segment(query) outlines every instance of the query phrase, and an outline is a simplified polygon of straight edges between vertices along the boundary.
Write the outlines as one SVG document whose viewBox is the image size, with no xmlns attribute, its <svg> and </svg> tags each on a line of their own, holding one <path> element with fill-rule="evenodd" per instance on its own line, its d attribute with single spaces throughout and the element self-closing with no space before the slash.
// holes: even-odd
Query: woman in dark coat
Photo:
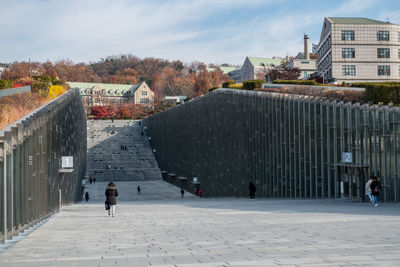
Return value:
<svg viewBox="0 0 400 267">
<path fill-rule="evenodd" d="M 254 182 L 250 182 L 249 185 L 249 195 L 250 199 L 254 199 L 255 198 L 256 186 L 252 183 Z"/>
<path fill-rule="evenodd" d="M 110 207 L 109 211 L 108 209 L 108 213 L 109 217 L 111 215 L 114 217 L 115 212 L 116 204 L 117 203 L 116 198 L 118 195 L 118 189 L 114 183 L 112 182 L 110 182 L 107 187 L 105 193 L 106 198 L 106 202 Z"/>
</svg>

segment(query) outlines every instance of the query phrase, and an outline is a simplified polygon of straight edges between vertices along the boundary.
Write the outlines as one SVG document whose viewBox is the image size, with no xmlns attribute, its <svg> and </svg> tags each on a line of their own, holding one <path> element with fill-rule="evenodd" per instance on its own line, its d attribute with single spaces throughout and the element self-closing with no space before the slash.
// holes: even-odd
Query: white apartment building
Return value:
<svg viewBox="0 0 400 267">
<path fill-rule="evenodd" d="M 318 58 L 318 72 L 323 78 L 325 82 L 336 82 L 340 83 L 344 81 L 347 83 L 372 81 L 400 81 L 400 25 L 364 18 L 325 17 L 319 44 L 317 48 Z"/>
</svg>

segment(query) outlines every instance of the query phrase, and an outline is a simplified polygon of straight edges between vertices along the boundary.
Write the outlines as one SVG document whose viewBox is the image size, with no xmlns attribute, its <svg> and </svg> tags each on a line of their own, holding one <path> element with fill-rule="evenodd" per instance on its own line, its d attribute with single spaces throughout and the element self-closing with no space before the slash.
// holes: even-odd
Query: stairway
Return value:
<svg viewBox="0 0 400 267">
<path fill-rule="evenodd" d="M 139 124 L 139 121 L 125 120 L 92 120 L 87 122 L 88 128 L 87 142 L 88 146 L 87 155 L 87 178 L 91 177 L 95 177 L 97 182 L 108 181 L 143 181 L 162 180 L 161 173 L 144 131 L 142 136 L 142 128 Z"/>
</svg>

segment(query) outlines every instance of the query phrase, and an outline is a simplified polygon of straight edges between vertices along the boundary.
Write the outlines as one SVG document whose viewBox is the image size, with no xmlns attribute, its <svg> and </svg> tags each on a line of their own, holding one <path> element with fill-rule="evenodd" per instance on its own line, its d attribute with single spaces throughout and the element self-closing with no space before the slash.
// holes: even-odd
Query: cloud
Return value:
<svg viewBox="0 0 400 267">
<path fill-rule="evenodd" d="M 242 63 L 246 56 L 284 56 L 288 53 L 294 55 L 303 49 L 303 33 L 308 33 L 312 40 L 318 40 L 323 19 L 327 14 L 322 14 L 320 8 L 315 8 L 315 1 L 307 0 L 303 3 L 286 0 L 191 0 L 149 0 L 145 1 L 133 0 L 116 0 L 112 1 L 100 0 L 66 0 L 62 1 L 40 0 L 1 0 L 0 16 L 3 24 L 0 28 L 0 62 L 31 59 L 43 61 L 69 58 L 76 62 L 96 61 L 107 56 L 129 53 L 141 57 L 160 57 L 168 59 L 180 59 L 186 62 L 194 60 L 219 63 Z M 346 15 L 357 11 L 364 12 L 374 8 L 375 0 L 342 0 L 337 4 L 332 4 L 328 1 L 320 4 L 332 14 Z"/>
</svg>

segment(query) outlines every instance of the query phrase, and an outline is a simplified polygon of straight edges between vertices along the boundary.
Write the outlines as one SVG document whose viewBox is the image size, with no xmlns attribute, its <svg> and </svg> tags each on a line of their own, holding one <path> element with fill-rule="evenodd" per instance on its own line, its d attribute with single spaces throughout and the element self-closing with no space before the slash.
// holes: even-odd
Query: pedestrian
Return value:
<svg viewBox="0 0 400 267">
<path fill-rule="evenodd" d="M 203 197 L 203 193 L 202 189 L 199 189 L 199 193 L 198 194 L 201 199 Z"/>
<path fill-rule="evenodd" d="M 111 121 L 113 124 L 114 120 L 114 117 L 111 117 Z"/>
<path fill-rule="evenodd" d="M 112 182 L 111 182 L 107 185 L 105 193 L 106 199 L 106 206 L 109 205 L 110 207 L 110 209 L 108 211 L 108 215 L 114 217 L 115 213 L 116 205 L 117 202 L 116 199 L 118 196 L 118 189 L 116 185 Z"/>
<path fill-rule="evenodd" d="M 92 184 L 93 180 L 91 176 L 89 180 L 90 184 Z"/>
<path fill-rule="evenodd" d="M 144 134 L 142 130 L 141 132 L 141 136 L 145 135 Z"/>
<path fill-rule="evenodd" d="M 90 198 L 89 199 L 89 194 L 87 191 L 85 194 L 85 199 L 87 203 L 88 201 Z"/>
<path fill-rule="evenodd" d="M 370 186 L 373 181 L 373 176 L 371 176 L 369 180 L 366 182 L 365 187 L 365 195 L 368 196 L 369 202 L 372 203 L 373 203 L 373 200 L 371 188 Z"/>
<path fill-rule="evenodd" d="M 250 182 L 249 185 L 249 195 L 250 199 L 254 199 L 255 198 L 256 186 L 252 183 L 254 182 Z"/>
<path fill-rule="evenodd" d="M 373 180 L 370 185 L 371 190 L 374 202 L 373 200 L 373 203 L 376 208 L 378 205 L 378 200 L 379 194 L 381 190 L 381 184 L 379 180 L 375 175 L 373 179 Z"/>
<path fill-rule="evenodd" d="M 184 190 L 185 189 L 181 188 L 180 192 L 181 194 L 182 199 L 184 195 Z"/>
<path fill-rule="evenodd" d="M 93 181 L 94 185 L 96 182 L 96 178 L 94 176 Z"/>
<path fill-rule="evenodd" d="M 140 184 L 139 186 L 138 184 L 137 191 L 139 195 L 141 192 Z"/>
</svg>

